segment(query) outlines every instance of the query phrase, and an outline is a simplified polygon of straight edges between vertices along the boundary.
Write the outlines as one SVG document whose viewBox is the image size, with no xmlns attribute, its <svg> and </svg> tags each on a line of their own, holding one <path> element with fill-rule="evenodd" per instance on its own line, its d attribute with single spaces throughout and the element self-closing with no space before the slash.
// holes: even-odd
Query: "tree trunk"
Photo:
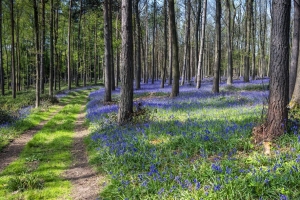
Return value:
<svg viewBox="0 0 300 200">
<path fill-rule="evenodd" d="M 215 28 L 216 32 L 215 47 L 215 57 L 214 72 L 214 76 L 212 92 L 215 93 L 219 93 L 219 81 L 220 77 L 221 53 L 221 2 L 218 0 L 216 0 L 216 14 L 215 18 L 216 22 Z"/>
<path fill-rule="evenodd" d="M 299 40 L 300 22 L 300 1 L 298 0 L 294 0 L 294 26 L 292 42 L 292 51 L 290 67 L 289 80 L 289 99 L 291 99 L 295 86 L 296 79 L 297 73 L 298 64 L 299 50 Z"/>
<path fill-rule="evenodd" d="M 230 0 L 226 0 L 226 5 L 227 15 L 226 19 L 227 23 L 227 57 L 228 61 L 227 66 L 227 84 L 230 85 L 233 83 L 233 65 L 232 48 L 232 39 L 231 41 L 232 35 L 231 37 L 232 33 L 231 28 L 232 28 L 231 17 L 231 7 Z"/>
<path fill-rule="evenodd" d="M 15 26 L 14 23 L 14 0 L 11 0 L 10 3 L 11 11 L 10 15 L 11 19 L 11 75 L 12 73 L 11 78 L 12 96 L 15 100 L 16 96 L 16 80 L 15 63 L 15 50 L 14 33 Z"/>
<path fill-rule="evenodd" d="M 80 8 L 79 15 L 78 28 L 77 45 L 77 66 L 75 80 L 76 83 L 75 83 L 78 88 L 79 85 L 79 76 L 80 60 L 80 56 L 81 40 L 81 28 L 82 12 L 82 0 L 80 0 Z"/>
<path fill-rule="evenodd" d="M 67 55 L 68 63 L 67 69 L 68 77 L 68 90 L 71 90 L 71 21 L 72 5 L 72 0 L 69 0 L 69 11 L 68 32 L 68 57 Z"/>
<path fill-rule="evenodd" d="M 40 59 L 40 93 L 43 94 L 44 94 L 44 89 L 45 79 L 44 81 L 45 75 L 45 33 L 46 29 L 45 24 L 45 0 L 41 0 L 41 4 L 42 8 L 41 13 L 42 11 L 41 19 L 42 17 L 41 22 L 42 23 L 41 26 L 42 28 L 41 33 L 41 37 Z M 50 28 L 52 27 L 50 24 Z M 50 22 L 51 24 L 51 19 Z M 50 41 L 51 43 L 51 38 Z"/>
<path fill-rule="evenodd" d="M 179 95 L 179 75 L 180 77 L 179 71 L 178 46 L 177 33 L 176 26 L 175 17 L 174 0 L 168 0 L 169 4 L 168 5 L 169 16 L 170 20 L 170 24 L 172 37 L 171 36 L 173 51 L 173 56 L 172 56 L 174 61 L 173 70 L 173 81 L 172 88 L 171 97 L 175 97 Z"/>
<path fill-rule="evenodd" d="M 109 1 L 109 5 L 108 3 L 109 9 L 109 16 L 108 21 L 110 37 L 110 47 L 111 45 L 110 49 L 111 53 L 110 54 L 110 58 L 111 66 L 110 64 L 111 70 L 111 80 L 110 78 L 111 84 L 111 90 L 115 91 L 115 81 L 114 77 L 115 79 L 114 62 L 114 57 L 113 44 L 112 40 L 113 42 L 113 38 L 112 23 L 112 1 Z"/>
<path fill-rule="evenodd" d="M 107 102 L 111 101 L 111 60 L 111 44 L 109 28 L 109 4 L 108 6 L 109 2 L 110 1 L 106 0 L 104 2 L 104 19 L 105 27 L 104 25 L 105 49 L 105 96 L 104 101 Z"/>
<path fill-rule="evenodd" d="M 52 98 L 53 96 L 53 81 L 54 57 L 54 40 L 53 35 L 54 19 L 54 15 L 53 0 L 50 0 L 50 58 L 49 75 L 49 94 Z"/>
<path fill-rule="evenodd" d="M 156 0 L 154 0 L 154 8 L 152 9 L 154 9 L 153 13 L 154 11 L 153 16 L 153 34 L 152 41 L 153 39 L 152 44 L 152 84 L 154 84 L 155 74 L 155 66 L 156 68 L 155 63 L 155 44 L 156 36 L 155 38 L 156 32 Z"/>
<path fill-rule="evenodd" d="M 197 75 L 197 82 L 196 87 L 198 90 L 201 86 L 201 76 L 203 69 L 202 71 L 203 66 L 203 62 L 204 58 L 203 59 L 205 40 L 205 33 L 206 23 L 207 5 L 207 0 L 204 1 L 203 9 L 202 24 L 201 33 L 200 50 L 198 62 Z"/>
<path fill-rule="evenodd" d="M 3 35 L 2 30 L 3 30 L 3 26 L 2 19 L 3 21 L 2 13 L 3 15 L 2 8 L 2 0 L 0 0 L 0 75 L 1 81 L 0 79 L 1 85 L 1 93 L 3 97 L 5 94 L 5 80 L 4 76 L 5 78 L 3 63 L 3 50 L 2 52 L 3 48 L 2 39 Z"/>
<path fill-rule="evenodd" d="M 118 122 L 120 125 L 124 124 L 128 120 L 129 120 L 131 115 L 133 111 L 133 46 L 132 15 L 132 0 L 122 0 L 122 42 L 121 65 L 121 90 L 119 107 L 118 116 Z"/>
<path fill-rule="evenodd" d="M 136 51 L 137 56 L 136 65 L 136 71 L 135 69 L 136 75 L 135 77 L 136 81 L 135 88 L 138 89 L 140 89 L 141 75 L 141 37 L 140 22 L 139 9 L 139 4 L 140 0 L 136 0 L 135 4 L 135 8 L 136 24 L 136 36 L 137 34 Z"/>
<path fill-rule="evenodd" d="M 288 116 L 288 111 L 287 107 L 288 103 L 289 71 L 289 42 L 290 20 L 290 16 L 291 0 L 273 0 L 272 7 L 272 27 L 271 36 L 270 59 L 270 69 L 271 74 L 270 79 L 270 91 L 269 98 L 267 119 L 266 126 L 266 134 L 264 139 L 271 140 L 276 137 L 284 134 L 287 128 Z"/>
<path fill-rule="evenodd" d="M 246 11 L 246 37 L 245 44 L 246 52 L 244 58 L 244 82 L 249 82 L 250 66 L 250 49 L 251 31 L 251 21 L 252 17 L 251 15 L 253 8 L 253 0 L 247 0 Z"/>
<path fill-rule="evenodd" d="M 39 107 L 40 103 L 40 84 L 39 80 L 40 76 L 40 58 L 39 54 L 40 50 L 39 43 L 39 28 L 38 21 L 39 23 L 38 16 L 38 8 L 36 0 L 33 0 L 34 18 L 34 23 L 35 37 L 35 41 L 36 59 L 36 99 L 35 106 L 36 108 Z"/>
<path fill-rule="evenodd" d="M 191 4 L 190 0 L 186 0 L 186 20 L 185 24 L 186 28 L 185 35 L 185 43 L 184 56 L 183 67 L 181 85 L 184 85 L 185 81 L 187 78 L 187 70 L 189 69 L 190 65 L 190 43 L 189 45 L 190 39 L 190 16 Z"/>
<path fill-rule="evenodd" d="M 166 54 L 168 53 L 167 50 L 168 46 L 167 39 L 168 38 L 167 35 L 168 30 L 167 25 L 168 25 L 167 20 L 167 0 L 164 0 L 164 51 L 163 66 L 162 79 L 161 84 L 161 88 L 165 88 L 164 87 L 166 76 L 167 60 L 168 55 Z"/>
</svg>

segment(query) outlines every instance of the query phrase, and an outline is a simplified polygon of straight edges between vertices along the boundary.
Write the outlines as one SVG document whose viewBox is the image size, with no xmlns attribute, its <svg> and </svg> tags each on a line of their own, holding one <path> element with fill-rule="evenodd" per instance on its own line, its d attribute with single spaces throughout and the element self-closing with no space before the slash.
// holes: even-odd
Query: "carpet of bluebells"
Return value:
<svg viewBox="0 0 300 200">
<path fill-rule="evenodd" d="M 221 91 L 218 95 L 211 92 L 212 85 L 211 81 L 204 81 L 201 88 L 197 89 L 192 85 L 180 86 L 180 96 L 173 98 L 168 97 L 171 91 L 171 85 L 160 89 L 160 83 L 140 85 L 142 89 L 133 91 L 135 99 L 134 106 L 141 105 L 151 115 L 146 120 L 120 127 L 116 123 L 115 118 L 118 108 L 116 104 L 103 104 L 104 89 L 92 92 L 89 97 L 89 102 L 87 106 L 87 118 L 90 122 L 91 132 L 88 142 L 91 162 L 97 166 L 99 170 L 107 175 L 108 181 L 103 184 L 104 188 L 99 199 L 260 199 L 300 199 L 300 193 L 300 140 L 300 136 L 296 125 L 290 127 L 290 131 L 279 140 L 273 143 L 270 156 L 263 155 L 263 146 L 253 144 L 251 137 L 252 128 L 262 122 L 262 117 L 265 113 L 268 90 L 251 90 L 251 88 L 267 88 L 268 79 L 251 81 L 247 84 L 237 80 L 229 88 L 225 83 L 221 83 Z M 120 90 L 113 91 L 113 99 L 118 99 Z"/>
</svg>

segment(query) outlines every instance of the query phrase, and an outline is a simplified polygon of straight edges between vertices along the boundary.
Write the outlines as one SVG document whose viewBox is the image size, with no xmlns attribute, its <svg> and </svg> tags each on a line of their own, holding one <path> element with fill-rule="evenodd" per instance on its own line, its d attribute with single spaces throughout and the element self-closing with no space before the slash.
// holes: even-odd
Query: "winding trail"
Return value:
<svg viewBox="0 0 300 200">
<path fill-rule="evenodd" d="M 0 151 L 0 174 L 4 169 L 4 168 L 10 164 L 17 159 L 27 143 L 33 138 L 33 136 L 43 128 L 45 124 L 47 124 L 49 120 L 50 120 L 65 106 L 60 105 L 59 109 L 52 113 L 50 115 L 47 119 L 41 122 L 36 126 L 26 131 L 17 138 L 12 141 L 9 145 Z"/>
<path fill-rule="evenodd" d="M 93 168 L 89 166 L 88 161 L 86 150 L 85 151 L 84 139 L 89 133 L 87 128 L 84 125 L 84 121 L 85 115 L 83 111 L 83 107 L 80 109 L 82 110 L 77 119 L 75 125 L 75 133 L 73 147 L 71 152 L 73 157 L 73 160 L 70 169 L 64 172 L 63 177 L 70 181 L 71 181 L 73 187 L 70 196 L 75 200 L 91 199 L 95 199 L 98 197 L 101 186 L 99 185 L 101 179 L 103 180 L 102 176 L 96 173 L 96 172 Z"/>
</svg>

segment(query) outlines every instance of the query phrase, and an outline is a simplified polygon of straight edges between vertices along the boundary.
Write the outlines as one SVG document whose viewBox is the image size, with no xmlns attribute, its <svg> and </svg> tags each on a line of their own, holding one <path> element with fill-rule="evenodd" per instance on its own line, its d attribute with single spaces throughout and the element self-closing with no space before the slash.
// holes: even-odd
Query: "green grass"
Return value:
<svg viewBox="0 0 300 200">
<path fill-rule="evenodd" d="M 83 104 L 85 106 L 87 94 L 91 91 L 86 91 L 73 92 L 70 96 L 63 99 L 62 102 L 68 104 L 45 125 L 42 130 L 37 133 L 32 140 L 28 143 L 18 159 L 7 167 L 0 175 L 0 199 L 70 199 L 69 194 L 71 190 L 71 183 L 63 178 L 62 177 L 62 172 L 68 169 L 72 159 L 70 151 L 72 147 L 74 132 L 74 124 L 77 114 L 78 115 Z"/>
</svg>

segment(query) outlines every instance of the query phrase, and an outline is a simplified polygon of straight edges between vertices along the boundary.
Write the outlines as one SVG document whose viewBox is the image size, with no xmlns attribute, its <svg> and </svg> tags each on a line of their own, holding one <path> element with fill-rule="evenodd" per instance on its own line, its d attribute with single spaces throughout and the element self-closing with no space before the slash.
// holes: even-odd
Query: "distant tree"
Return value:
<svg viewBox="0 0 300 200">
<path fill-rule="evenodd" d="M 2 42 L 2 38 L 3 32 L 2 34 L 3 26 L 2 19 L 3 21 L 2 13 L 3 15 L 2 10 L 2 0 L 0 0 L 0 76 L 1 80 L 0 78 L 1 86 L 1 93 L 4 97 L 5 93 L 4 82 L 5 81 L 4 76 L 6 75 L 4 75 L 3 58 L 3 53 L 2 48 L 3 50 L 2 44 L 3 46 Z"/>
<path fill-rule="evenodd" d="M 272 23 L 270 55 L 270 89 L 268 107 L 267 119 L 265 133 L 266 140 L 270 140 L 285 133 L 287 128 L 288 114 L 287 104 L 288 105 L 289 69 L 289 44 L 290 22 L 290 16 L 291 0 L 273 0 L 272 5 L 272 9 L 271 13 L 272 17 Z"/>
<path fill-rule="evenodd" d="M 291 100 L 294 91 L 297 73 L 298 63 L 299 51 L 299 47 L 300 21 L 300 1 L 298 0 L 294 0 L 294 21 L 293 23 L 294 25 L 292 41 L 292 51 L 290 67 L 289 80 L 289 97 Z"/>
<path fill-rule="evenodd" d="M 15 34 L 14 15 L 14 0 L 11 0 L 10 3 L 10 12 L 11 30 L 11 74 L 12 72 L 11 76 L 12 80 L 11 81 L 12 92 L 12 96 L 15 100 L 16 96 L 16 78 L 15 61 L 15 40 L 14 42 Z"/>
<path fill-rule="evenodd" d="M 163 8 L 164 16 L 164 51 L 163 64 L 162 79 L 161 84 L 161 88 L 165 88 L 164 87 L 166 76 L 167 60 L 168 54 L 167 56 L 168 46 L 167 40 L 168 38 L 167 33 L 168 35 L 168 31 L 167 24 L 168 26 L 167 13 L 167 0 L 164 0 L 164 10 Z"/>
<path fill-rule="evenodd" d="M 68 89 L 71 90 L 71 65 L 72 67 L 71 61 L 72 63 L 71 54 L 71 28 L 72 22 L 71 24 L 72 20 L 72 0 L 69 0 L 69 10 L 68 27 L 68 56 L 67 54 L 68 64 L 67 68 L 68 74 Z"/>
<path fill-rule="evenodd" d="M 39 23 L 38 12 L 38 8 L 36 0 L 32 0 L 34 12 L 34 24 L 35 42 L 36 60 L 35 59 L 36 69 L 36 99 L 35 106 L 36 108 L 40 106 L 40 81 L 39 83 L 40 75 L 40 58 L 39 54 L 40 50 L 39 37 L 39 28 L 38 21 Z"/>
<path fill-rule="evenodd" d="M 104 101 L 109 102 L 107 101 L 111 101 L 111 90 L 112 88 L 111 83 L 112 85 L 111 78 L 112 78 L 111 73 L 111 63 L 112 65 L 111 58 L 111 39 L 109 29 L 109 25 L 110 21 L 109 16 L 109 0 L 104 0 L 104 13 L 103 11 L 104 17 L 104 24 L 105 22 L 104 29 L 104 33 L 105 51 L 105 96 Z"/>
<path fill-rule="evenodd" d="M 204 3 L 203 7 L 202 20 L 202 24 L 200 46 L 200 50 L 198 62 L 197 73 L 197 80 L 196 87 L 198 90 L 201 86 L 201 77 L 203 65 L 203 57 L 204 51 L 205 33 L 206 22 L 207 6 L 207 0 L 205 0 Z M 197 54 L 196 56 L 198 56 Z"/>
<path fill-rule="evenodd" d="M 221 58 L 221 2 L 218 0 L 216 0 L 216 9 L 215 22 L 216 20 L 215 27 L 216 36 L 215 43 L 215 55 L 214 72 L 214 76 L 212 92 L 217 93 L 219 93 L 219 82 L 220 76 Z"/>
<path fill-rule="evenodd" d="M 135 3 L 135 9 L 136 27 L 136 33 L 137 37 L 136 46 L 136 65 L 135 74 L 136 72 L 135 79 L 135 87 L 136 89 L 140 89 L 141 75 L 141 36 L 140 21 L 139 8 L 139 4 L 140 0 L 136 0 Z"/>
<path fill-rule="evenodd" d="M 170 21 L 170 26 L 171 36 L 170 40 L 172 41 L 173 57 L 172 55 L 173 65 L 173 81 L 172 88 L 171 97 L 175 97 L 178 96 L 179 92 L 179 75 L 180 77 L 179 70 L 179 64 L 178 49 L 178 45 L 177 32 L 176 28 L 175 15 L 174 0 L 168 0 L 168 9 Z"/>
<path fill-rule="evenodd" d="M 118 114 L 118 123 L 121 125 L 125 123 L 130 117 L 133 112 L 133 41 L 132 18 L 132 0 L 122 0 L 122 41 L 121 64 L 121 72 L 120 76 L 121 80 L 121 87 L 120 100 Z"/>
<path fill-rule="evenodd" d="M 49 94 L 52 98 L 53 94 L 53 84 L 54 60 L 54 39 L 53 35 L 54 29 L 54 13 L 53 0 L 50 0 L 50 58 L 49 75 Z"/>
<path fill-rule="evenodd" d="M 226 0 L 226 9 L 227 17 L 226 15 L 227 31 L 227 67 L 227 84 L 230 85 L 232 84 L 233 80 L 233 62 L 232 45 L 232 22 L 231 15 L 232 17 L 231 10 L 231 0 Z"/>
</svg>

